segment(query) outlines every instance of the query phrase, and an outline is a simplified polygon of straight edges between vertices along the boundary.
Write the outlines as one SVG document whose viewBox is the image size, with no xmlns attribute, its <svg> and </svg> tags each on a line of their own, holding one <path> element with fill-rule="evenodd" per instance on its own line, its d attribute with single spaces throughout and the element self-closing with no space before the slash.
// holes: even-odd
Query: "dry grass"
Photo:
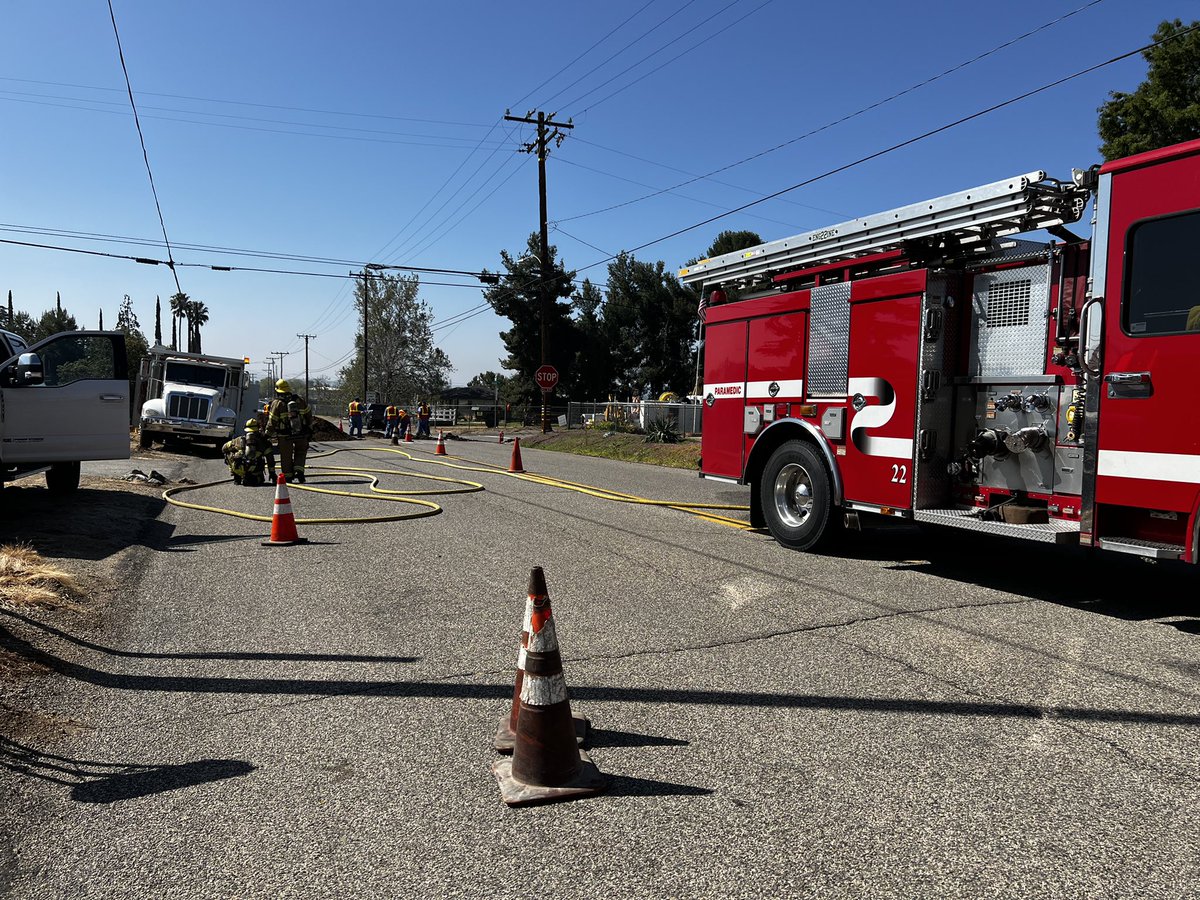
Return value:
<svg viewBox="0 0 1200 900">
<path fill-rule="evenodd" d="M 62 607 L 75 605 L 70 598 L 82 593 L 78 581 L 69 573 L 47 562 L 31 547 L 19 545 L 0 546 L 0 603 L 11 607 L 20 606 Z"/>
</svg>

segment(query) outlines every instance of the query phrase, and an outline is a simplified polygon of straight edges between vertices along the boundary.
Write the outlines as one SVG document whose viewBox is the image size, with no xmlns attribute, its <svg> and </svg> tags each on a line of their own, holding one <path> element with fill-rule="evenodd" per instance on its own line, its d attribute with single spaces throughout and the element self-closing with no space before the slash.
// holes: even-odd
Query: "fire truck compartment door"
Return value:
<svg viewBox="0 0 1200 900">
<path fill-rule="evenodd" d="M 851 304 L 848 393 L 848 436 L 842 468 L 846 499 L 898 509 L 911 509 L 918 363 L 921 332 L 921 295 Z"/>
<path fill-rule="evenodd" d="M 1200 243 L 1200 154 L 1114 173 L 1111 182 L 1103 353 L 1100 378 L 1094 385 L 1099 394 L 1098 436 L 1096 470 L 1097 536 L 1143 537 L 1129 531 L 1129 521 L 1140 521 L 1144 509 L 1192 515 L 1200 498 L 1200 418 L 1194 414 L 1197 402 L 1196 361 L 1200 354 L 1200 270 L 1194 258 Z M 1126 513 L 1104 514 L 1104 506 L 1132 508 Z M 1176 541 L 1183 544 L 1185 531 L 1181 520 Z"/>
<path fill-rule="evenodd" d="M 709 324 L 705 330 L 704 367 L 704 404 L 701 446 L 702 473 L 736 479 L 742 478 L 746 439 L 743 433 L 743 415 L 745 396 L 748 323 L 744 320 Z"/>
</svg>

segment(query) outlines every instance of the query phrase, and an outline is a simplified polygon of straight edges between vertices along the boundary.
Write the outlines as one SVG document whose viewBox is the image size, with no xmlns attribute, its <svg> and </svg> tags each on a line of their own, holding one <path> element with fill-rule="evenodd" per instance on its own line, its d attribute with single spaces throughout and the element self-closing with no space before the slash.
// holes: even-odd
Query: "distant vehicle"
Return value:
<svg viewBox="0 0 1200 900">
<path fill-rule="evenodd" d="M 367 407 L 364 421 L 365 427 L 369 430 L 382 430 L 385 426 L 385 406 L 380 403 L 370 403 Z"/>
<path fill-rule="evenodd" d="M 143 360 L 139 377 L 139 397 L 143 400 L 139 425 L 139 447 L 149 448 L 154 440 L 181 439 L 220 447 L 238 432 L 238 423 L 256 416 L 258 409 L 258 385 L 251 385 L 244 360 L 183 352 L 156 345 Z"/>
<path fill-rule="evenodd" d="M 29 347 L 26 340 L 13 332 L 0 330 L 0 445 L 0 483 L 45 471 L 48 490 L 63 494 L 79 487 L 80 461 L 129 458 L 129 382 L 124 332 L 74 331 L 54 335 Z"/>
</svg>

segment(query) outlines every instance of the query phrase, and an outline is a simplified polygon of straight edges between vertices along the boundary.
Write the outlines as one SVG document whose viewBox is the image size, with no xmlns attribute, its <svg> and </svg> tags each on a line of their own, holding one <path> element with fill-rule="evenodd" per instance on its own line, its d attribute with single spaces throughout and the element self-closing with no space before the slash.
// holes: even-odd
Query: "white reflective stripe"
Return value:
<svg viewBox="0 0 1200 900">
<path fill-rule="evenodd" d="M 706 397 L 711 394 L 717 399 L 740 398 L 744 396 L 744 383 L 740 382 L 734 383 L 725 383 L 705 384 L 703 393 Z"/>
<path fill-rule="evenodd" d="M 863 452 L 870 456 L 901 459 L 911 459 L 914 452 L 914 441 L 910 439 L 866 436 L 860 439 Z"/>
<path fill-rule="evenodd" d="M 527 650 L 522 646 L 519 651 L 517 665 L 517 670 L 524 670 L 527 657 Z"/>
<path fill-rule="evenodd" d="M 1099 450 L 1097 474 L 1103 476 L 1183 483 L 1200 484 L 1200 455 L 1128 451 Z"/>
<path fill-rule="evenodd" d="M 275 507 L 275 515 L 292 514 L 292 510 L 290 500 L 284 500 L 281 502 L 277 500 Z"/>
<path fill-rule="evenodd" d="M 757 381 L 747 383 L 746 396 L 750 399 L 770 399 L 777 396 L 788 397 L 803 397 L 803 379 L 794 380 Z M 771 385 L 777 385 L 775 393 L 771 393 Z"/>
<path fill-rule="evenodd" d="M 528 643 L 528 651 L 533 652 L 544 653 L 555 652 L 559 650 L 553 617 L 546 620 L 541 630 L 535 634 L 531 628 Z"/>
<path fill-rule="evenodd" d="M 536 676 L 526 672 L 523 682 L 520 697 L 521 702 L 531 706 L 547 707 L 567 700 L 568 696 L 566 683 L 562 673 L 551 676 Z"/>
</svg>

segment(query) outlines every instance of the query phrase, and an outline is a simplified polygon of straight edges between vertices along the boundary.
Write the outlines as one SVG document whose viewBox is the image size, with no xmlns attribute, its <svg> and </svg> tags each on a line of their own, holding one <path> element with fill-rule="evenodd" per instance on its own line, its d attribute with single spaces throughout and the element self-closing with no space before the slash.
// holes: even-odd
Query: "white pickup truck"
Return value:
<svg viewBox="0 0 1200 900">
<path fill-rule="evenodd" d="M 124 332 L 88 331 L 62 332 L 31 346 L 16 333 L 0 330 L 0 483 L 44 471 L 48 489 L 59 494 L 78 488 L 81 460 L 129 459 L 129 382 Z"/>
</svg>

